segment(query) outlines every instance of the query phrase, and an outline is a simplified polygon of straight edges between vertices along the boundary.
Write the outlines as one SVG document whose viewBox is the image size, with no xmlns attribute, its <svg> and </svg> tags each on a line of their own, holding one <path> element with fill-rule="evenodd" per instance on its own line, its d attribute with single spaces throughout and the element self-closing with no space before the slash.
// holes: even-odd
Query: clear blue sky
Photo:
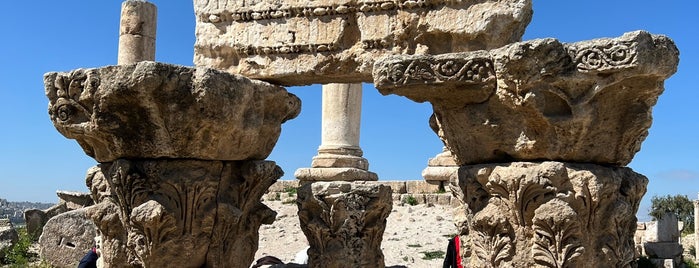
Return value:
<svg viewBox="0 0 699 268">
<path fill-rule="evenodd" d="M 97 67 L 116 63 L 120 1 L 5 1 L 0 12 L 0 92 L 9 98 L 0 107 L 0 197 L 15 201 L 33 201 L 56 202 L 55 190 L 87 191 L 84 182 L 85 171 L 96 162 L 85 155 L 75 141 L 64 138 L 54 129 L 47 115 L 47 100 L 44 95 L 42 76 L 45 72 Z M 554 37 L 566 43 L 603 37 L 615 37 L 629 31 L 644 29 L 656 34 L 664 34 L 673 38 L 681 52 L 679 71 L 666 82 L 666 90 L 655 107 L 653 127 L 641 150 L 630 165 L 636 171 L 649 177 L 650 183 L 638 216 L 645 217 L 652 195 L 685 194 L 694 200 L 699 190 L 699 91 L 695 79 L 699 77 L 699 15 L 699 1 L 598 0 L 590 1 L 552 1 L 534 0 L 534 17 L 523 39 Z M 369 84 L 365 84 L 364 91 L 361 144 L 371 168 L 383 180 L 421 180 L 420 174 L 428 159 L 440 151 L 442 144 L 428 126 L 427 120 L 431 112 L 430 104 L 419 104 L 397 96 L 382 96 Z M 302 114 L 284 125 L 280 140 L 269 159 L 277 162 L 285 171 L 284 179 L 292 179 L 295 169 L 309 166 L 320 142 L 320 86 L 288 88 L 303 100 Z M 194 18 L 191 0 L 172 1 L 158 0 L 159 16 L 156 57 L 158 61 L 192 66 L 194 36 Z"/>
</svg>

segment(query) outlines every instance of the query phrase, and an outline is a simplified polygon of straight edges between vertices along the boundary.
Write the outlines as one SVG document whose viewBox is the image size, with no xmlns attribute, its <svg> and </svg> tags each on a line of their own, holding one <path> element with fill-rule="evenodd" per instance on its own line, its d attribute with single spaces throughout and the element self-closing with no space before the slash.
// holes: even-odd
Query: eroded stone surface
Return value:
<svg viewBox="0 0 699 268">
<path fill-rule="evenodd" d="M 371 70 L 374 60 L 380 56 L 402 54 L 435 54 L 496 48 L 519 40 L 532 17 L 531 0 L 387 0 L 358 1 L 354 0 L 301 1 L 272 1 L 194 0 L 195 12 L 197 16 L 195 54 L 194 64 L 223 70 L 284 85 L 299 85 L 315 83 L 347 83 L 371 81 Z"/>
<path fill-rule="evenodd" d="M 150 160 L 132 161 L 120 159 L 112 163 L 102 163 L 88 175 L 88 185 L 97 203 L 89 212 L 90 217 L 95 221 L 103 236 L 103 254 L 108 267 L 119 267 L 125 263 L 150 267 L 168 267 L 174 264 L 184 267 L 250 267 L 258 244 L 258 230 L 260 225 L 273 223 L 276 213 L 260 202 L 263 194 L 284 173 L 272 161 L 209 161 L 187 160 Z"/>
<path fill-rule="evenodd" d="M 517 43 L 496 50 L 446 54 L 431 56 L 393 56 L 379 60 L 374 67 L 374 83 L 383 94 L 398 94 L 419 102 L 430 101 L 433 106 L 437 133 L 452 153 L 458 165 L 519 160 L 553 160 L 622 165 L 628 164 L 639 149 L 651 124 L 651 110 L 663 90 L 663 81 L 676 71 L 679 52 L 670 38 L 639 31 L 625 34 L 617 38 L 609 38 L 566 44 L 553 39 L 543 39 Z"/>
<path fill-rule="evenodd" d="M 636 227 L 636 212 L 648 182 L 647 178 L 627 168 L 602 166 L 593 164 L 579 164 L 556 162 L 516 162 L 504 164 L 490 164 L 466 166 L 461 167 L 459 178 L 451 181 L 450 186 L 453 194 L 462 204 L 455 215 L 455 220 L 462 236 L 462 251 L 465 267 L 631 267 L 635 254 L 633 238 Z"/>
<path fill-rule="evenodd" d="M 305 184 L 298 189 L 298 201 L 300 225 L 309 242 L 308 257 L 308 267 L 349 268 L 363 267 L 367 268 L 384 267 L 384 258 L 381 248 L 381 242 L 386 225 L 386 220 L 392 208 L 391 188 L 376 182 L 314 182 Z"/>
<path fill-rule="evenodd" d="M 94 245 L 94 240 L 98 233 L 95 225 L 86 214 L 87 208 L 82 208 L 60 214 L 48 220 L 39 239 L 40 253 L 41 259 L 56 267 L 75 267 L 83 257 Z"/>
<path fill-rule="evenodd" d="M 46 94 L 50 101 L 49 114 L 57 130 L 67 138 L 76 139 L 86 153 L 100 162 L 109 162 L 121 158 L 182 158 L 216 160 L 257 160 L 266 158 L 275 144 L 281 131 L 281 123 L 297 116 L 300 111 L 300 100 L 281 87 L 206 68 L 194 68 L 151 62 L 141 62 L 133 65 L 111 66 L 94 69 L 80 69 L 67 73 L 47 73 L 44 78 Z"/>
<path fill-rule="evenodd" d="M 0 259 L 3 259 L 5 256 L 5 251 L 12 247 L 16 243 L 19 238 L 18 234 L 16 230 L 12 224 L 8 219 L 0 219 Z"/>
</svg>

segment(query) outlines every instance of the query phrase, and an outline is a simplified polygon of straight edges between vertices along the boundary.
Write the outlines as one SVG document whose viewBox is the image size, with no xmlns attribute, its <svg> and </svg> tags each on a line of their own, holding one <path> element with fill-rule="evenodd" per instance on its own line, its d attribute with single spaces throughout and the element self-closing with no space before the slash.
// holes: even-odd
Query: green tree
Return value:
<svg viewBox="0 0 699 268">
<path fill-rule="evenodd" d="M 652 205 L 649 214 L 652 217 L 656 220 L 660 219 L 666 212 L 671 212 L 675 214 L 679 220 L 684 222 L 683 233 L 693 233 L 694 229 L 694 209 L 693 202 L 685 195 L 676 195 L 674 196 L 668 195 L 663 197 L 653 196 L 651 199 Z"/>
</svg>

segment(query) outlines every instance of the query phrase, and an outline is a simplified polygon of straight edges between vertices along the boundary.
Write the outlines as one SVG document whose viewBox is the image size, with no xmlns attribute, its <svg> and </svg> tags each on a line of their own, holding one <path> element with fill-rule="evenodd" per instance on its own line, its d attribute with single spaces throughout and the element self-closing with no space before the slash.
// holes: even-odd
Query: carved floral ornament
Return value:
<svg viewBox="0 0 699 268">
<path fill-rule="evenodd" d="M 495 81 L 498 73 L 506 73 L 506 70 L 501 70 L 493 63 L 496 55 L 501 54 L 504 48 L 491 51 L 482 51 L 446 54 L 434 56 L 389 56 L 377 62 L 374 67 L 374 81 L 380 88 L 397 87 L 408 85 L 431 84 L 483 84 Z M 638 42 L 617 41 L 613 40 L 607 43 L 576 47 L 571 46 L 567 47 L 567 53 L 571 58 L 570 62 L 574 65 L 576 70 L 581 73 L 615 72 L 636 67 L 637 50 Z"/>
<path fill-rule="evenodd" d="M 467 263 L 484 267 L 518 267 L 516 262 L 543 267 L 577 267 L 584 263 L 590 267 L 629 267 L 634 259 L 633 234 L 636 219 L 634 215 L 647 184 L 647 178 L 626 168 L 611 168 L 589 164 L 569 164 L 558 162 L 528 163 L 517 163 L 473 166 L 460 170 L 460 180 L 451 182 L 452 190 L 463 198 L 468 209 L 464 210 L 469 216 L 465 217 L 470 241 L 466 243 Z M 585 235 L 596 231 L 595 235 Z"/>
</svg>

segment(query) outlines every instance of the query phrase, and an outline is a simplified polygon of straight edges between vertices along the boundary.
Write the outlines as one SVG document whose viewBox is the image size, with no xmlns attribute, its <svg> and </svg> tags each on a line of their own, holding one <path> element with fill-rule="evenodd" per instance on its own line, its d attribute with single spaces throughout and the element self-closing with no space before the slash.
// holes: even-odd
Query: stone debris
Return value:
<svg viewBox="0 0 699 268">
<path fill-rule="evenodd" d="M 19 238 L 18 234 L 16 230 L 12 224 L 8 219 L 0 219 L 0 259 L 3 259 L 5 256 L 5 251 L 9 249 L 17 242 Z"/>
<path fill-rule="evenodd" d="M 76 267 L 78 263 L 83 257 L 95 244 L 94 240 L 98 233 L 96 226 L 86 215 L 87 208 L 82 208 L 60 214 L 48 220 L 39 239 L 40 253 L 41 258 L 53 266 L 58 267 L 67 267 L 71 266 Z"/>
</svg>

